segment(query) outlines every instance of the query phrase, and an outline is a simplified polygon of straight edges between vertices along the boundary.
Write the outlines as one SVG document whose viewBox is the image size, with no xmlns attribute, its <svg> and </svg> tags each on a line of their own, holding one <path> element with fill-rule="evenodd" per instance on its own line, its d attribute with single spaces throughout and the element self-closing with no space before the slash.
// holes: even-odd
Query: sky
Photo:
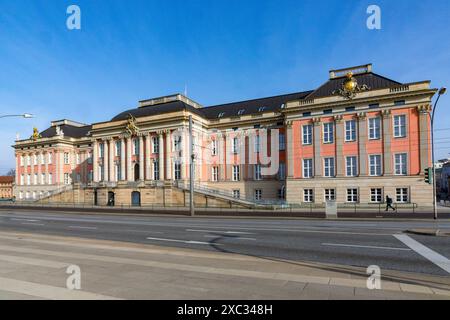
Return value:
<svg viewBox="0 0 450 320">
<path fill-rule="evenodd" d="M 137 106 L 139 100 L 187 91 L 189 97 L 205 106 L 314 89 L 327 80 L 328 70 L 373 63 L 375 72 L 401 82 L 432 81 L 432 87 L 450 86 L 450 43 L 449 39 L 450 1 L 446 0 L 345 0 L 285 0 L 81 0 L 0 0 L 0 115 L 29 112 L 37 116 L 32 119 L 12 118 L 0 119 L 0 175 L 15 167 L 12 145 L 18 133 L 22 139 L 29 137 L 35 125 L 41 132 L 49 126 L 51 121 L 65 118 L 87 123 L 106 121 L 123 111 Z M 437 158 L 450 158 L 450 99 L 448 95 L 441 98 L 436 119 Z M 369 16 L 366 11 L 369 5 L 378 5 L 381 10 L 381 30 L 368 30 L 366 23 Z M 69 5 L 78 5 L 81 11 L 81 30 L 68 30 L 66 22 L 70 15 L 66 12 Z"/>
</svg>

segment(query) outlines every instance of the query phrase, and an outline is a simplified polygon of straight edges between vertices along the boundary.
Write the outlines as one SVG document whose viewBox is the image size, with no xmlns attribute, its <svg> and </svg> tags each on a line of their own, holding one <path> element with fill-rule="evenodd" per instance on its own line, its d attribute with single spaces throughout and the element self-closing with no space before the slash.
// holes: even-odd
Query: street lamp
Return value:
<svg viewBox="0 0 450 320">
<path fill-rule="evenodd" d="M 0 116 L 0 118 L 15 117 L 30 118 L 34 118 L 34 116 L 33 115 L 28 113 L 23 113 L 25 114 L 16 115 L 18 114 L 14 115 L 4 115 Z"/>
<path fill-rule="evenodd" d="M 438 102 L 441 96 L 445 94 L 447 89 L 443 86 L 438 92 L 438 96 L 435 103 L 432 111 L 431 120 L 431 130 L 432 150 L 432 154 L 433 176 L 433 201 L 434 215 L 434 219 L 437 220 L 438 218 L 437 204 L 436 193 L 436 178 L 435 157 L 434 136 L 434 117 L 435 115 Z"/>
</svg>

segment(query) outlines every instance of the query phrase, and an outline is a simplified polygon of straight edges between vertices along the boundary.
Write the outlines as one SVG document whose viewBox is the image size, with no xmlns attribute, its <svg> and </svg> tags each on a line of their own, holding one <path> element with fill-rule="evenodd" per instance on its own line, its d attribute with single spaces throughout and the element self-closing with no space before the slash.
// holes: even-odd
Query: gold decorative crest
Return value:
<svg viewBox="0 0 450 320">
<path fill-rule="evenodd" d="M 348 74 L 347 72 L 346 78 L 343 83 L 341 89 L 340 89 L 333 91 L 333 95 L 339 95 L 350 100 L 354 98 L 356 95 L 358 93 L 370 90 L 370 88 L 366 85 L 365 84 L 360 86 L 357 81 L 353 76 L 353 72 L 349 72 Z"/>
<path fill-rule="evenodd" d="M 33 133 L 31 137 L 30 138 L 34 140 L 36 140 L 42 138 L 42 137 L 39 132 L 37 128 L 35 126 L 33 129 Z"/>
<path fill-rule="evenodd" d="M 139 129 L 137 125 L 136 124 L 136 120 L 134 116 L 130 114 L 129 115 L 127 122 L 126 128 L 126 132 L 133 136 L 137 134 L 139 131 Z"/>
</svg>

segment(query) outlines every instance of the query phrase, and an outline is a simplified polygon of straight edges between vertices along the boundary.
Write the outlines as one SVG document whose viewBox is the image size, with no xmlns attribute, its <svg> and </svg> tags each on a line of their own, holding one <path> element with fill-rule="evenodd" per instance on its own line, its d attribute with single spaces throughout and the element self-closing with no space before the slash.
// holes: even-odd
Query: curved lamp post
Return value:
<svg viewBox="0 0 450 320">
<path fill-rule="evenodd" d="M 15 117 L 30 118 L 34 118 L 34 116 L 33 115 L 28 113 L 23 113 L 25 114 L 15 115 L 1 115 L 0 118 Z"/>
<path fill-rule="evenodd" d="M 437 204 L 436 193 L 436 178 L 435 157 L 434 136 L 434 119 L 436 112 L 437 105 L 441 96 L 445 94 L 447 89 L 443 86 L 438 92 L 438 96 L 435 103 L 432 111 L 431 120 L 431 132 L 432 154 L 433 176 L 433 199 L 434 219 L 437 220 L 438 218 Z"/>
</svg>

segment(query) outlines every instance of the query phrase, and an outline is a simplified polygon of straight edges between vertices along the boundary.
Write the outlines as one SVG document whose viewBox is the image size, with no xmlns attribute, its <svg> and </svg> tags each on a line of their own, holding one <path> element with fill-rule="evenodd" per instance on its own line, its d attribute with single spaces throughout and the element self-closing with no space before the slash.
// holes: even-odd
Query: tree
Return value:
<svg viewBox="0 0 450 320">
<path fill-rule="evenodd" d="M 7 172 L 6 176 L 15 176 L 16 172 L 16 170 L 15 169 L 11 169 Z"/>
</svg>

